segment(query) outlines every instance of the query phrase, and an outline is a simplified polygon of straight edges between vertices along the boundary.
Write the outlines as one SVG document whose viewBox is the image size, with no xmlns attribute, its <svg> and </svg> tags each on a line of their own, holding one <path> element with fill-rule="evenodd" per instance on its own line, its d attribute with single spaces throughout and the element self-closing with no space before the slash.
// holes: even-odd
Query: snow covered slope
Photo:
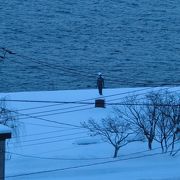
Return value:
<svg viewBox="0 0 180 180">
<path fill-rule="evenodd" d="M 6 97 L 9 101 L 7 102 L 9 109 L 19 110 L 18 113 L 20 124 L 20 138 L 13 137 L 9 142 L 7 149 L 7 156 L 6 167 L 6 180 L 25 180 L 97 180 L 101 179 L 144 180 L 180 180 L 180 156 L 172 157 L 166 154 L 162 155 L 160 149 L 157 144 L 152 151 L 148 151 L 146 143 L 140 142 L 131 143 L 120 150 L 118 158 L 112 159 L 113 149 L 108 143 L 104 143 L 99 137 L 91 137 L 86 130 L 80 127 L 81 122 L 86 121 L 90 118 L 100 119 L 110 114 L 112 110 L 112 105 L 106 105 L 106 108 L 95 108 L 94 102 L 99 96 L 96 90 L 69 90 L 67 91 L 37 92 L 28 92 L 0 94 L 1 97 Z M 136 93 L 141 96 L 145 95 L 148 91 L 156 90 L 160 88 L 138 88 L 132 89 L 105 89 L 103 97 L 107 103 L 114 102 L 121 102 L 122 97 Z M 180 88 L 173 88 L 173 91 L 178 91 Z M 52 101 L 43 103 L 39 101 Z M 20 100 L 27 100 L 26 102 L 18 101 Z M 65 103 L 58 103 L 60 101 Z"/>
</svg>

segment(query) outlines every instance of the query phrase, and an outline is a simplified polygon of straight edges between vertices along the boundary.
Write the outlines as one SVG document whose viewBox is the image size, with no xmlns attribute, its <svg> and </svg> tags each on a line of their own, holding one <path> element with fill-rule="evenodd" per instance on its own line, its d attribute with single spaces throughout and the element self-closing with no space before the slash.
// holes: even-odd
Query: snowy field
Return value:
<svg viewBox="0 0 180 180">
<path fill-rule="evenodd" d="M 105 89 L 104 96 L 106 103 L 106 108 L 95 108 L 94 102 L 98 97 L 97 90 L 71 90 L 63 91 L 37 92 L 1 93 L 0 96 L 5 97 L 9 100 L 7 104 L 9 109 L 19 110 L 20 131 L 19 138 L 14 137 L 9 141 L 7 149 L 6 174 L 6 180 L 25 180 L 94 180 L 105 179 L 109 180 L 113 179 L 130 180 L 180 180 L 180 154 L 173 158 L 167 154 L 162 154 L 158 144 L 154 144 L 152 152 L 147 149 L 147 143 L 139 142 L 132 143 L 120 149 L 119 155 L 117 159 L 112 158 L 113 154 L 113 150 L 112 146 L 104 142 L 98 137 L 91 137 L 86 130 L 80 127 L 80 122 L 87 121 L 89 118 L 100 119 L 112 113 L 112 106 L 107 104 L 111 102 L 121 102 L 123 97 L 135 94 L 139 94 L 141 98 L 149 91 L 158 90 L 158 88 L 129 88 L 125 89 Z M 31 101 L 52 101 L 47 103 L 37 102 L 30 102 Z M 178 92 L 180 89 L 176 87 L 170 90 Z M 73 103 L 58 103 L 58 101 L 71 102 Z M 29 102 L 15 101 L 16 100 L 27 100 Z M 83 102 L 88 104 L 83 104 Z"/>
</svg>

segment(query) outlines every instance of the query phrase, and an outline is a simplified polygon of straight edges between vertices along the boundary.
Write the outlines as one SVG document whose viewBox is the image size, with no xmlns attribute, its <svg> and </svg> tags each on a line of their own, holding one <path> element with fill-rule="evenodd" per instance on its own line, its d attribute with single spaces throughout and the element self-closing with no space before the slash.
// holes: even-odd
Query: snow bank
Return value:
<svg viewBox="0 0 180 180">
<path fill-rule="evenodd" d="M 0 135 L 3 134 L 7 133 L 11 133 L 11 129 L 8 127 L 1 124 L 0 125 Z"/>
<path fill-rule="evenodd" d="M 11 160 L 7 160 L 6 167 L 6 178 L 12 180 L 60 180 L 99 180 L 100 178 L 106 180 L 112 179 L 135 180 L 180 180 L 180 157 L 172 158 L 166 154 L 162 155 L 157 144 L 154 145 L 154 148 L 150 153 L 147 149 L 147 144 L 142 142 L 134 142 L 122 148 L 117 159 L 112 159 L 113 149 L 109 144 L 104 142 L 98 137 L 90 137 L 86 129 L 79 128 L 81 122 L 86 121 L 90 118 L 99 119 L 112 113 L 112 106 L 109 105 L 104 108 L 95 108 L 94 104 L 65 104 L 51 103 L 29 102 L 21 102 L 13 101 L 8 103 L 8 107 L 19 111 L 19 120 L 21 124 L 19 138 L 12 138 L 9 143 L 7 151 L 7 157 L 11 156 Z M 73 101 L 94 102 L 99 96 L 96 90 L 70 90 L 68 91 L 36 92 L 8 93 L 0 95 L 2 97 L 6 96 L 9 100 L 27 100 L 50 101 Z M 121 102 L 122 98 L 128 95 L 139 94 L 142 98 L 148 91 L 157 90 L 160 88 L 128 88 L 124 89 L 105 89 L 103 98 L 108 102 Z M 174 91 L 180 90 L 180 88 L 173 88 Z M 2 127 L 2 131 L 9 132 L 8 128 L 4 131 Z"/>
</svg>

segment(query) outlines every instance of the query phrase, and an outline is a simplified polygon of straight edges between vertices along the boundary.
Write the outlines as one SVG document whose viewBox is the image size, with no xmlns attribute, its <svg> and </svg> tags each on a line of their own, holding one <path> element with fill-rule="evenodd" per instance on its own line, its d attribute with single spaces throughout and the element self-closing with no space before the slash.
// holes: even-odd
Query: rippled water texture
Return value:
<svg viewBox="0 0 180 180">
<path fill-rule="evenodd" d="M 0 92 L 17 91 L 25 91 L 67 89 L 90 88 L 96 87 L 96 76 L 99 71 L 103 73 L 105 80 L 105 86 L 109 88 L 120 87 L 154 86 L 166 84 L 180 84 L 180 2 L 177 0 L 98 0 L 8 0 L 0 2 L 0 47 L 6 47 L 17 54 L 7 54 L 6 59 L 0 62 L 0 75 L 1 81 Z M 1 57 L 4 50 L 0 50 Z"/>
</svg>

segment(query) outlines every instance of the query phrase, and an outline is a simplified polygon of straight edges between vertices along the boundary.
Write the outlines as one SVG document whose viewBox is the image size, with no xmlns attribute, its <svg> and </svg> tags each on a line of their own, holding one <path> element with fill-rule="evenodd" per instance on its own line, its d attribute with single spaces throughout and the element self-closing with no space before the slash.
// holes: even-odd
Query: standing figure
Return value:
<svg viewBox="0 0 180 180">
<path fill-rule="evenodd" d="M 102 90 L 104 87 L 104 80 L 101 73 L 98 73 L 99 77 L 98 75 L 97 81 L 97 85 L 99 92 L 100 95 L 102 95 Z"/>
</svg>

